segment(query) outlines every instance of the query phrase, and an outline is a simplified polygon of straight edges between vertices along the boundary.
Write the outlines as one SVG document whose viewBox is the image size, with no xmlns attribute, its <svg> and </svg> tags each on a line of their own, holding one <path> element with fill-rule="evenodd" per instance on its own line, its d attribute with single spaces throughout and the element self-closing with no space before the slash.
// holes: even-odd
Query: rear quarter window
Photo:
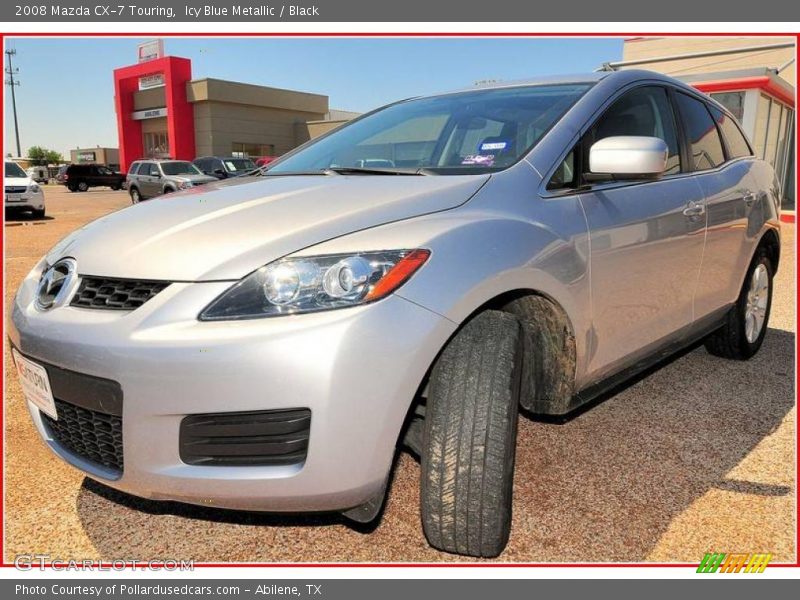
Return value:
<svg viewBox="0 0 800 600">
<path fill-rule="evenodd" d="M 736 158 L 752 156 L 753 153 L 744 135 L 733 119 L 722 111 L 714 107 L 710 107 L 712 115 L 722 133 L 724 139 L 728 150 L 729 158 Z"/>
</svg>

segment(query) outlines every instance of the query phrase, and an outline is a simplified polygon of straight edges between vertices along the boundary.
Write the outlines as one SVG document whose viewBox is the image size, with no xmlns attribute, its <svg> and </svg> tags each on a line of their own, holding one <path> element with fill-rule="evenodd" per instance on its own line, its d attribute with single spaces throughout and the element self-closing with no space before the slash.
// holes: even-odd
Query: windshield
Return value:
<svg viewBox="0 0 800 600">
<path fill-rule="evenodd" d="M 243 158 L 230 158 L 223 160 L 226 168 L 229 172 L 242 172 L 255 170 L 257 168 L 255 164 L 252 160 Z"/>
<path fill-rule="evenodd" d="M 202 174 L 191 162 L 185 161 L 177 161 L 173 162 L 165 162 L 160 165 L 163 172 L 166 176 L 187 175 L 198 175 Z"/>
<path fill-rule="evenodd" d="M 558 121 L 588 88 L 588 84 L 548 85 L 479 90 L 411 100 L 388 106 L 351 123 L 271 167 L 267 174 L 319 171 L 335 168 L 349 168 L 383 170 L 396 169 L 420 169 L 439 174 L 482 173 L 501 170 L 515 163 L 534 146 L 549 128 Z"/>
<path fill-rule="evenodd" d="M 13 177 L 26 178 L 27 175 L 20 166 L 13 162 L 5 162 L 5 178 Z"/>
</svg>

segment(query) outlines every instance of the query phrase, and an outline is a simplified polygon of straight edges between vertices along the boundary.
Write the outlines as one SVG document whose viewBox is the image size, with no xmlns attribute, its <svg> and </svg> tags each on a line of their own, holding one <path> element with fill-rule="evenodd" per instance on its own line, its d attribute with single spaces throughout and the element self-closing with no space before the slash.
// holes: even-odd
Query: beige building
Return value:
<svg viewBox="0 0 800 600">
<path fill-rule="evenodd" d="M 195 132 L 195 148 L 197 156 L 278 156 L 346 120 L 329 120 L 328 96 L 276 88 L 207 78 L 190 81 L 187 85 L 187 100 L 193 104 Z M 165 87 L 137 91 L 134 95 L 134 109 L 143 115 L 142 129 L 145 156 L 165 157 L 170 155 L 167 137 L 167 117 L 159 112 L 165 105 Z"/>
<path fill-rule="evenodd" d="M 738 118 L 754 146 L 755 153 L 773 165 L 783 185 L 783 207 L 785 211 L 793 211 L 795 206 L 796 135 L 795 130 L 796 50 L 794 37 L 736 37 L 636 37 L 625 40 L 622 61 L 608 65 L 614 68 L 641 68 L 657 71 L 679 78 L 705 92 L 725 106 Z"/>
<path fill-rule="evenodd" d="M 87 163 L 93 163 L 105 165 L 114 170 L 118 170 L 120 167 L 119 150 L 117 148 L 97 147 L 90 148 L 77 148 L 70 151 L 70 162 L 74 164 Z"/>
</svg>

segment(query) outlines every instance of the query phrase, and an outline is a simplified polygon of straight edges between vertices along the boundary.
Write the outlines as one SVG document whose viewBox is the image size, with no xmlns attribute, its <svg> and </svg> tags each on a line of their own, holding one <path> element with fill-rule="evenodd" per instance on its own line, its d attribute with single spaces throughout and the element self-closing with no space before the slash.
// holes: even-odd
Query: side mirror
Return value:
<svg viewBox="0 0 800 600">
<path fill-rule="evenodd" d="M 585 174 L 585 178 L 589 181 L 619 180 L 632 179 L 655 179 L 663 175 L 667 167 L 668 149 L 666 142 L 660 138 L 643 136 L 613 136 L 599 140 L 591 146 L 589 156 L 589 173 Z"/>
<path fill-rule="evenodd" d="M 223 179 L 226 175 L 226 172 L 222 169 L 218 169 L 215 169 L 212 174 L 219 177 L 223 177 Z"/>
</svg>

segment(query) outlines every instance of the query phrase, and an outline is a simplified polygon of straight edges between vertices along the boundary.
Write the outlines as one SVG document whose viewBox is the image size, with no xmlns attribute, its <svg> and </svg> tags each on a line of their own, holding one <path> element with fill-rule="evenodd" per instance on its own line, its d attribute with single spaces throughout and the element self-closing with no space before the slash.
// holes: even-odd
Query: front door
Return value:
<svg viewBox="0 0 800 600">
<path fill-rule="evenodd" d="M 632 365 L 662 345 L 682 339 L 693 321 L 693 302 L 703 253 L 706 222 L 704 195 L 695 178 L 686 173 L 681 155 L 676 118 L 667 88 L 658 86 L 644 86 L 627 92 L 614 102 L 584 137 L 580 148 L 585 157 L 592 143 L 605 137 L 626 135 L 659 137 L 667 143 L 669 153 L 666 172 L 661 180 L 642 182 L 613 182 L 595 185 L 588 191 L 579 195 L 586 217 L 590 234 L 593 335 L 588 346 L 590 351 L 588 368 L 590 377 L 599 379 Z"/>
</svg>

